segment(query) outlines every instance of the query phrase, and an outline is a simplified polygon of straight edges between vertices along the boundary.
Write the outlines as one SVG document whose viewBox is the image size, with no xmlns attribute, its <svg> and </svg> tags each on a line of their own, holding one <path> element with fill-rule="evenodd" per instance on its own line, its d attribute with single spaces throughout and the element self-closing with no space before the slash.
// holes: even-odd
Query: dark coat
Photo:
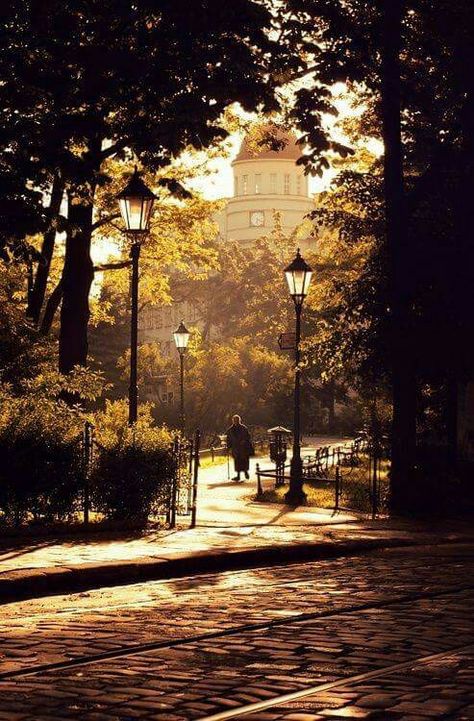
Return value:
<svg viewBox="0 0 474 721">
<path fill-rule="evenodd" d="M 236 472 L 244 472 L 249 470 L 249 459 L 253 452 L 253 447 L 249 431 L 245 425 L 241 424 L 236 426 L 232 425 L 226 430 L 227 438 L 227 445 L 234 459 L 235 469 Z"/>
</svg>

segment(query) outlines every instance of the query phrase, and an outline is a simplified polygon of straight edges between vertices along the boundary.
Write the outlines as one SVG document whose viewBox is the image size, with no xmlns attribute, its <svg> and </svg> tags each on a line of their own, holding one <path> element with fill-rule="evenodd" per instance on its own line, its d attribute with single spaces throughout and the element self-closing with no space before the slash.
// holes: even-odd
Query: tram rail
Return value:
<svg viewBox="0 0 474 721">
<path fill-rule="evenodd" d="M 391 598 L 378 601 L 371 600 L 364 603 L 350 605 L 324 611 L 298 613 L 284 618 L 278 618 L 256 623 L 242 624 L 225 629 L 188 636 L 183 638 L 134 644 L 104 652 L 76 657 L 56 662 L 35 664 L 21 668 L 0 672 L 0 682 L 40 674 L 80 667 L 120 658 L 130 657 L 163 649 L 170 649 L 220 638 L 225 638 L 249 632 L 269 629 L 306 621 L 333 618 L 343 615 L 360 613 L 368 610 L 389 608 L 399 604 L 429 600 L 474 590 L 474 584 L 465 584 L 436 591 L 400 594 Z M 214 716 L 206 717 L 206 721 L 210 721 Z M 407 664 L 417 662 L 415 658 Z M 216 715 L 216 720 L 221 717 Z M 452 653 L 457 651 L 453 648 Z"/>
</svg>

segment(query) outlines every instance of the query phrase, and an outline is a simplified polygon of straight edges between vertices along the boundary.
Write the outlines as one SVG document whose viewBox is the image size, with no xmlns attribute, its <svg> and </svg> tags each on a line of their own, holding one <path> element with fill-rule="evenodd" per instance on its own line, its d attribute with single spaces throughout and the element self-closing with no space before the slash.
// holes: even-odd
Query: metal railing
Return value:
<svg viewBox="0 0 474 721">
<path fill-rule="evenodd" d="M 349 506 L 347 490 L 351 481 L 351 475 L 356 468 L 365 470 L 365 477 L 361 483 L 365 483 L 372 517 L 376 518 L 380 507 L 380 470 L 382 453 L 381 448 L 377 445 L 369 443 L 366 439 L 358 438 L 348 443 L 324 446 L 316 449 L 314 453 L 303 455 L 303 480 L 316 488 L 322 488 L 333 489 L 334 496 L 333 511 L 344 510 L 357 510 Z M 257 477 L 257 499 L 263 500 L 265 490 L 271 490 L 289 482 L 290 478 L 290 462 L 271 469 L 262 469 L 258 463 L 256 467 Z M 269 478 L 272 482 L 270 488 L 264 488 L 264 483 Z"/>
</svg>

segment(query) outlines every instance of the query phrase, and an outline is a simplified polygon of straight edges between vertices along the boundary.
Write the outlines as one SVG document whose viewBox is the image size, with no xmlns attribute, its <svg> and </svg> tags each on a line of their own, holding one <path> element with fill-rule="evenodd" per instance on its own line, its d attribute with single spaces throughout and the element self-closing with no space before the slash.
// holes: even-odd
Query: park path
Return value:
<svg viewBox="0 0 474 721">
<path fill-rule="evenodd" d="M 251 532 L 252 527 L 268 526 L 296 526 L 320 524 L 333 524 L 356 520 L 357 515 L 350 513 L 335 513 L 330 509 L 301 507 L 294 509 L 282 505 L 258 502 L 254 500 L 256 492 L 256 466 L 258 462 L 262 469 L 275 467 L 267 456 L 250 459 L 250 479 L 239 483 L 232 480 L 234 473 L 232 458 L 228 468 L 227 463 L 206 468 L 200 471 L 198 497 L 198 526 L 240 528 L 243 534 Z M 348 439 L 321 436 L 304 439 L 301 455 L 309 455 L 322 446 L 344 444 Z"/>
</svg>

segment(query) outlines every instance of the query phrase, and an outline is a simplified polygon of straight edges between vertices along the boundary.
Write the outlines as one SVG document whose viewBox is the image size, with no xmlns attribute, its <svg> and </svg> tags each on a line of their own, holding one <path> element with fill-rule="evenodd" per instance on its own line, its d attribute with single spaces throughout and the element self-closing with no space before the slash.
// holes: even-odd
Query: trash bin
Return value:
<svg viewBox="0 0 474 721">
<path fill-rule="evenodd" d="M 284 485 L 285 480 L 284 473 L 284 469 L 287 456 L 287 450 L 289 437 L 293 434 L 291 431 L 281 426 L 277 426 L 268 430 L 269 438 L 269 451 L 270 459 L 275 463 L 276 471 L 276 479 L 275 486 L 278 487 Z"/>
</svg>

